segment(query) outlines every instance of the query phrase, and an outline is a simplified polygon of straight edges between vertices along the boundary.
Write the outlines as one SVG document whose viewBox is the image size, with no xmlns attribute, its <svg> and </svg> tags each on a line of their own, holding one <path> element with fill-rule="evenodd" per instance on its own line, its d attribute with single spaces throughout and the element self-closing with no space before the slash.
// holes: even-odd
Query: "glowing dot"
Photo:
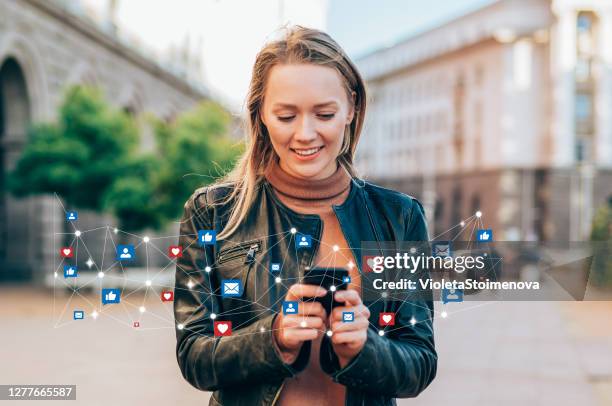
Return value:
<svg viewBox="0 0 612 406">
<path fill-rule="evenodd" d="M 339 251 L 339 246 L 337 245 L 333 245 L 332 250 L 333 248 L 334 253 L 335 252 Z"/>
<path fill-rule="evenodd" d="M 335 292 L 337 288 L 336 287 L 335 285 L 331 285 L 330 287 L 330 291 Z"/>
<path fill-rule="evenodd" d="M 150 239 L 148 236 L 145 236 L 143 239 L 144 242 L 147 243 L 151 240 Z"/>
<path fill-rule="evenodd" d="M 307 325 L 306 321 L 302 321 L 301 323 L 300 321 L 300 326 L 304 328 L 304 327 L 308 326 Z"/>
<path fill-rule="evenodd" d="M 276 277 L 275 280 L 276 283 L 281 283 L 281 278 L 280 277 Z"/>
<path fill-rule="evenodd" d="M 97 311 L 93 311 L 91 315 L 94 319 L 97 319 L 98 315 L 98 312 Z"/>
<path fill-rule="evenodd" d="M 139 309 L 140 313 L 144 313 L 146 310 L 144 306 L 140 306 Z"/>
<path fill-rule="evenodd" d="M 482 216 L 482 212 L 481 211 L 477 211 L 475 214 L 477 218 L 480 218 Z"/>
<path fill-rule="evenodd" d="M 384 334 L 385 334 L 383 330 L 379 330 L 378 335 L 380 336 L 384 336 Z"/>
<path fill-rule="evenodd" d="M 295 234 L 297 231 L 295 227 L 293 227 L 290 229 L 290 233 L 292 234 Z"/>
<path fill-rule="evenodd" d="M 261 333 L 265 332 L 265 328 L 264 327 L 260 327 L 260 332 L 263 332 Z"/>
<path fill-rule="evenodd" d="M 184 328 L 183 324 L 178 324 L 177 327 L 178 330 L 182 330 Z"/>
<path fill-rule="evenodd" d="M 348 261 L 350 262 L 346 265 L 351 269 L 356 265 L 351 261 Z"/>
<path fill-rule="evenodd" d="M 194 285 L 193 283 L 190 279 L 187 284 L 187 286 L 190 290 Z"/>
<path fill-rule="evenodd" d="M 209 273 L 210 271 L 211 273 L 211 268 L 210 266 L 206 266 L 205 268 L 205 272 Z"/>
<path fill-rule="evenodd" d="M 332 330 L 328 330 L 326 333 L 327 336 L 330 337 L 334 334 L 333 333 Z"/>
<path fill-rule="evenodd" d="M 58 273 L 56 272 L 54 272 L 54 278 L 57 278 L 58 277 Z"/>
<path fill-rule="evenodd" d="M 410 253 L 413 254 L 417 252 L 416 248 L 415 247 L 411 247 L 410 249 Z"/>
<path fill-rule="evenodd" d="M 388 295 L 388 293 L 386 292 L 382 292 L 381 295 L 382 298 L 386 298 Z"/>
<path fill-rule="evenodd" d="M 98 278 L 103 278 L 105 276 L 104 272 L 100 271 L 99 273 L 98 271 Z"/>
<path fill-rule="evenodd" d="M 116 235 L 118 233 L 118 229 L 116 228 L 115 227 L 113 231 Z"/>
<path fill-rule="evenodd" d="M 146 280 L 145 284 L 147 285 L 145 286 L 151 286 L 152 283 L 151 280 Z"/>
<path fill-rule="evenodd" d="M 75 236 L 78 237 L 82 236 L 81 235 L 81 232 L 78 230 L 75 231 Z"/>
<path fill-rule="evenodd" d="M 446 311 L 442 311 L 441 313 L 441 317 L 444 318 L 446 318 L 448 315 Z"/>
<path fill-rule="evenodd" d="M 211 313 L 210 316 L 210 318 L 214 320 L 215 318 L 216 320 L 217 315 L 215 313 Z"/>
<path fill-rule="evenodd" d="M 94 264 L 94 262 L 90 257 L 86 262 L 86 264 L 88 267 L 88 268 L 92 269 L 91 268 Z"/>
<path fill-rule="evenodd" d="M 417 321 L 413 316 L 410 321 L 411 325 L 415 325 Z"/>
<path fill-rule="evenodd" d="M 463 221 L 461 221 L 460 224 L 461 227 L 464 227 L 465 226 L 465 222 Z"/>
<path fill-rule="evenodd" d="M 483 256 L 487 256 L 487 253 L 483 253 Z"/>
</svg>

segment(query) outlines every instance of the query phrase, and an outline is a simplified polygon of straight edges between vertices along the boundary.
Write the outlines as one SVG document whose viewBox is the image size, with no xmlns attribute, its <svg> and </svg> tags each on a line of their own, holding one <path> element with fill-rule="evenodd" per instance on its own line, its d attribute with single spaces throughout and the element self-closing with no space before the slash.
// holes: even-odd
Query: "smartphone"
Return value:
<svg viewBox="0 0 612 406">
<path fill-rule="evenodd" d="M 335 290 L 346 290 L 348 283 L 344 281 L 349 277 L 349 271 L 343 268 L 313 268 L 306 271 L 302 280 L 302 283 L 324 287 L 328 293 L 324 296 L 316 298 L 313 300 L 321 303 L 329 316 L 333 307 L 342 304 L 333 300 L 333 296 L 334 292 L 330 290 L 331 286 L 335 286 Z M 305 302 L 312 299 L 304 298 Z"/>
</svg>

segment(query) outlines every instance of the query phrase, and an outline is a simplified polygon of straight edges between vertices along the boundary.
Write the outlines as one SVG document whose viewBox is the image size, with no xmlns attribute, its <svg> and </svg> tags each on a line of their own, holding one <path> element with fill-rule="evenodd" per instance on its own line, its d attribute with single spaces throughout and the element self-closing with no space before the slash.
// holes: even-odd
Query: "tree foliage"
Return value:
<svg viewBox="0 0 612 406">
<path fill-rule="evenodd" d="M 140 146 L 139 129 L 133 117 L 121 110 L 113 107 L 106 101 L 100 90 L 92 87 L 75 86 L 68 89 L 59 111 L 57 122 L 36 124 L 30 129 L 29 140 L 13 172 L 8 175 L 7 186 L 15 196 L 49 193 L 57 193 L 70 208 L 79 208 L 112 213 L 116 216 L 122 229 L 132 231 L 148 228 L 159 229 L 179 216 L 185 200 L 197 187 L 210 183 L 230 169 L 240 149 L 227 137 L 231 116 L 217 104 L 207 101 L 180 115 L 171 124 L 155 118 L 151 120 L 155 135 L 156 145 L 153 152 L 145 153 Z"/>
</svg>

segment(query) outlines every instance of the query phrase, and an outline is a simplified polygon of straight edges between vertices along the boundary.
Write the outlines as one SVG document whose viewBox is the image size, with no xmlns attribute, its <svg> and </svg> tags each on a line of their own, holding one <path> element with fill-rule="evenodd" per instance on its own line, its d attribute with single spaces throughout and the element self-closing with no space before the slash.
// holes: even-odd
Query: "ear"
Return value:
<svg viewBox="0 0 612 406">
<path fill-rule="evenodd" d="M 353 91 L 351 93 L 351 100 L 350 104 L 349 113 L 347 117 L 347 125 L 348 125 L 353 121 L 355 110 L 356 97 L 356 93 L 357 92 Z"/>
</svg>

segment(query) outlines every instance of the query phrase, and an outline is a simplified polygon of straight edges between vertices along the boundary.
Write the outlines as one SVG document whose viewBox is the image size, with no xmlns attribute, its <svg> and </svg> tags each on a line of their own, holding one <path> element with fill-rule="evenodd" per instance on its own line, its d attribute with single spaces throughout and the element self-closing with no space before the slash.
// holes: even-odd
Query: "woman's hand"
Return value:
<svg viewBox="0 0 612 406">
<path fill-rule="evenodd" d="M 323 333 L 327 316 L 326 312 L 321 303 L 312 301 L 302 302 L 302 298 L 311 298 L 324 296 L 327 292 L 324 288 L 315 285 L 297 284 L 293 284 L 289 289 L 284 301 L 299 301 L 297 313 L 284 315 L 282 312 L 277 315 L 274 321 L 273 330 L 273 335 L 275 342 L 282 354 L 284 362 L 290 364 L 296 360 L 302 345 L 304 341 L 313 340 Z"/>
<path fill-rule="evenodd" d="M 370 311 L 363 303 L 357 291 L 352 289 L 336 291 L 334 295 L 334 300 L 340 302 L 344 302 L 344 306 L 334 307 L 329 320 L 332 332 L 331 340 L 333 349 L 339 359 L 340 367 L 343 368 L 363 349 L 367 339 L 367 331 L 369 324 Z M 342 315 L 343 312 L 354 312 L 354 320 L 351 322 L 343 322 Z"/>
</svg>

